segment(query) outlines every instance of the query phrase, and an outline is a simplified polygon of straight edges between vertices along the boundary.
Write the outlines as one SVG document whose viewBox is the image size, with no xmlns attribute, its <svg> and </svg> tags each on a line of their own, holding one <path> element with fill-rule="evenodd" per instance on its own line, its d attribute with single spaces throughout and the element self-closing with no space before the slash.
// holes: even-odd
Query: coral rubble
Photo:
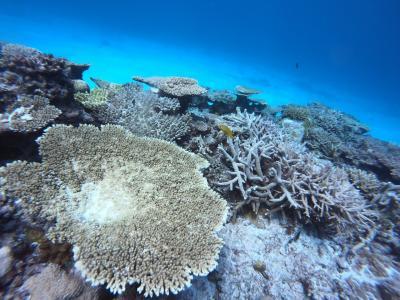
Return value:
<svg viewBox="0 0 400 300">
<path fill-rule="evenodd" d="M 25 212 L 33 218 L 41 218 L 51 222 L 56 221 L 49 231 L 48 236 L 54 242 L 66 242 L 72 243 L 76 268 L 95 285 L 104 284 L 113 292 L 120 293 L 124 291 L 127 284 L 140 283 L 138 291 L 144 291 L 145 295 L 176 293 L 190 284 L 193 275 L 205 275 L 214 268 L 222 242 L 214 233 L 223 225 L 226 214 L 225 201 L 209 188 L 198 170 L 207 166 L 205 160 L 174 145 L 160 140 L 136 137 L 119 126 L 106 125 L 100 130 L 93 126 L 83 125 L 78 128 L 59 125 L 49 128 L 39 140 L 42 163 L 29 163 L 18 161 L 1 168 L 2 189 L 8 197 L 19 200 Z"/>
</svg>

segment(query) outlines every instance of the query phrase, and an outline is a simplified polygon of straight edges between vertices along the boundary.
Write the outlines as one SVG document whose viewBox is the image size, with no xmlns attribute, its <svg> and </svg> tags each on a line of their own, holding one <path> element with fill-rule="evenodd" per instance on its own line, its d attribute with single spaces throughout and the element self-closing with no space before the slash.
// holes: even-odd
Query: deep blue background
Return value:
<svg viewBox="0 0 400 300">
<path fill-rule="evenodd" d="M 134 36 L 141 36 L 182 46 L 189 45 L 209 54 L 213 54 L 253 65 L 264 65 L 279 69 L 285 72 L 294 72 L 296 62 L 300 67 L 298 71 L 322 85 L 328 85 L 355 95 L 381 112 L 393 114 L 400 114 L 400 0 L 349 0 L 321 1 L 304 0 L 300 1 L 268 0 L 229 0 L 222 1 L 188 0 L 98 1 L 25 1 L 21 0 L 7 1 L 1 0 L 1 8 L 4 13 L 39 20 L 52 26 L 62 19 L 78 24 L 83 23 L 89 24 L 96 31 L 106 32 L 104 43 L 107 43 L 107 34 L 118 34 L 122 32 Z"/>
</svg>

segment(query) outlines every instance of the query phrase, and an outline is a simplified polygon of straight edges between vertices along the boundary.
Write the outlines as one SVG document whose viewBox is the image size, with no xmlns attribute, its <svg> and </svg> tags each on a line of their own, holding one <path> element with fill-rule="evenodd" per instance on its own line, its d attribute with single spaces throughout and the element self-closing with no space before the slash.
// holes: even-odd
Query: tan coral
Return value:
<svg viewBox="0 0 400 300">
<path fill-rule="evenodd" d="M 49 128 L 39 141 L 43 163 L 14 162 L 0 169 L 0 176 L 4 178 L 3 189 L 9 197 L 20 199 L 22 207 L 28 214 L 57 221 L 47 235 L 52 241 L 59 242 L 64 241 L 72 244 L 77 269 L 94 285 L 105 284 L 114 294 L 123 292 L 127 284 L 140 283 L 138 291 L 144 291 L 145 296 L 176 293 L 190 285 L 192 275 L 205 275 L 215 268 L 222 240 L 216 236 L 216 231 L 222 226 L 227 214 L 226 202 L 208 187 L 206 180 L 199 171 L 207 165 L 207 161 L 171 143 L 159 140 L 134 136 L 120 126 L 106 125 L 100 130 L 92 125 L 83 125 L 78 128 L 59 125 Z"/>
<path fill-rule="evenodd" d="M 198 81 L 194 79 L 185 77 L 148 77 L 146 78 L 137 76 L 132 78 L 135 79 L 133 80 L 144 83 L 150 86 L 158 89 L 169 95 L 176 97 L 190 96 L 201 95 L 205 94 L 207 91 L 206 89 L 198 85 Z"/>
</svg>

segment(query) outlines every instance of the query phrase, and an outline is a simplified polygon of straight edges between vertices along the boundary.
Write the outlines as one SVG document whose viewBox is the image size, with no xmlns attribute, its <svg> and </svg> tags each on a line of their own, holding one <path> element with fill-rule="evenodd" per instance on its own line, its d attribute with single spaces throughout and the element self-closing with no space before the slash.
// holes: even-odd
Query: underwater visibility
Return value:
<svg viewBox="0 0 400 300">
<path fill-rule="evenodd" d="M 0 299 L 63 300 L 90 300 L 177 299 L 184 300 L 355 299 L 400 299 L 400 2 L 395 0 L 335 1 L 302 0 L 136 1 L 97 2 L 72 0 L 67 2 L 14 0 L 1 2 L 0 59 Z"/>
</svg>

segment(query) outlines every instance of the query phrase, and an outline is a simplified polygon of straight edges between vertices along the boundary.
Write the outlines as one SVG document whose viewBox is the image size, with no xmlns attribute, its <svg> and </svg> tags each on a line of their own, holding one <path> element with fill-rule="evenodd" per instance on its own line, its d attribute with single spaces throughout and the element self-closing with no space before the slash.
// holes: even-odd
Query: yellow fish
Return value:
<svg viewBox="0 0 400 300">
<path fill-rule="evenodd" d="M 223 124 L 219 124 L 218 127 L 227 137 L 232 139 L 234 136 L 234 134 L 231 128 L 226 125 Z"/>
</svg>

